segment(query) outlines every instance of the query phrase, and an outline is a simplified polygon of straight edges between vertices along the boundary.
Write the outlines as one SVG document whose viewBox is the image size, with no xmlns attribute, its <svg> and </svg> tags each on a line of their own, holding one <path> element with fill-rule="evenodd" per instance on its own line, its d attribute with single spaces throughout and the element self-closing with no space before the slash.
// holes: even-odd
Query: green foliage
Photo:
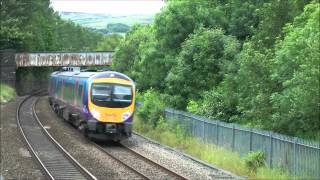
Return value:
<svg viewBox="0 0 320 180">
<path fill-rule="evenodd" d="M 247 39 L 253 35 L 255 29 L 259 23 L 259 18 L 256 14 L 255 11 L 263 6 L 264 0 L 249 0 L 245 1 L 241 0 L 225 0 L 227 1 L 222 1 L 220 4 L 220 8 L 224 10 L 226 12 L 225 15 L 227 17 L 228 21 L 226 29 L 227 33 L 237 37 L 238 40 L 243 41 Z"/>
<path fill-rule="evenodd" d="M 119 45 L 121 40 L 122 40 L 122 36 L 117 34 L 110 34 L 112 35 L 108 35 L 104 36 L 103 40 L 99 42 L 99 44 L 97 46 L 97 50 L 100 51 L 114 51 L 117 46 Z"/>
<path fill-rule="evenodd" d="M 127 24 L 117 23 L 111 23 L 106 26 L 106 30 L 110 33 L 114 33 L 118 32 L 123 33 L 128 32 L 130 30 L 130 26 L 126 25 Z"/>
<path fill-rule="evenodd" d="M 152 25 L 134 27 L 126 36 L 117 49 L 114 57 L 114 66 L 116 70 L 127 73 L 134 78 L 139 89 L 143 92 L 151 88 L 162 94 L 163 100 L 171 107 L 182 109 L 186 108 L 191 112 L 211 118 L 215 118 L 229 122 L 236 122 L 251 126 L 302 137 L 315 138 L 320 137 L 319 109 L 319 35 L 319 2 L 315 1 L 308 5 L 311 0 L 297 1 L 261 0 L 257 1 L 251 0 L 244 2 L 240 0 L 214 1 L 174 1 L 169 1 L 161 12 L 157 14 Z"/>
<path fill-rule="evenodd" d="M 241 121 L 252 122 L 257 126 L 262 125 L 265 127 L 270 127 L 269 123 L 270 115 L 272 112 L 272 105 L 269 98 L 271 94 L 275 89 L 275 83 L 271 80 L 270 75 L 271 74 L 270 69 L 271 64 L 270 57 L 272 57 L 272 53 L 267 52 L 263 54 L 255 50 L 253 45 L 250 43 L 245 43 L 241 52 L 237 58 L 238 70 L 228 79 L 226 79 L 226 83 L 232 84 L 235 87 L 231 88 L 229 86 L 224 88 L 223 90 L 232 89 L 237 91 L 236 95 L 237 101 L 237 111 L 242 112 Z M 231 96 L 226 96 L 227 99 Z"/>
<path fill-rule="evenodd" d="M 247 177 L 250 179 L 292 179 L 295 178 L 282 171 L 278 169 L 272 169 L 262 166 L 261 162 L 263 158 L 250 158 L 254 161 L 252 161 L 257 168 L 256 173 L 252 173 L 246 164 L 246 158 L 242 158 L 236 153 L 226 149 L 218 147 L 214 145 L 210 144 L 206 144 L 200 141 L 196 138 L 190 136 L 179 126 L 170 120 L 169 122 L 162 118 L 158 121 L 158 125 L 155 127 L 151 125 L 144 121 L 139 117 L 135 117 L 134 126 L 133 126 L 135 131 L 155 140 L 159 142 L 170 146 L 183 152 L 191 155 L 202 160 L 220 168 L 222 168 L 240 176 Z"/>
<path fill-rule="evenodd" d="M 246 166 L 250 172 L 251 173 L 256 173 L 258 169 L 258 168 L 263 167 L 264 167 L 266 163 L 265 162 L 266 156 L 264 152 L 258 151 L 256 152 L 250 152 L 245 159 L 245 164 Z"/>
<path fill-rule="evenodd" d="M 302 0 L 304 1 L 296 0 L 270 0 L 264 2 L 262 7 L 255 10 L 255 14 L 260 20 L 257 28 L 254 29 L 254 35 L 252 39 L 256 47 L 263 51 L 268 48 L 273 48 L 277 38 L 283 38 L 283 32 L 282 30 L 286 23 L 291 22 L 295 16 L 299 15 L 302 12 L 305 5 L 311 2 L 311 0 Z"/>
<path fill-rule="evenodd" d="M 224 67 L 229 61 L 233 61 L 234 57 L 239 52 L 239 45 L 236 39 L 230 36 L 224 35 L 223 31 L 216 29 L 203 29 L 201 28 L 189 37 L 182 46 L 182 49 L 176 59 L 177 65 L 171 69 L 166 79 L 167 83 L 168 92 L 173 95 L 178 94 L 187 99 L 198 99 L 201 94 L 206 90 L 209 90 L 211 87 L 216 86 L 222 81 L 224 73 Z M 185 108 L 185 105 L 181 104 L 181 108 Z"/>
<path fill-rule="evenodd" d="M 1 9 L 0 13 L 1 17 L 0 26 L 1 27 L 0 32 L 0 49 L 11 49 L 17 47 L 21 48 L 22 45 L 23 47 L 23 39 L 30 35 L 29 33 L 26 33 L 22 31 L 23 21 L 26 21 L 26 17 L 22 16 L 25 12 L 25 10 L 22 6 L 22 2 L 20 1 L 5 0 L 1 1 Z M 14 8 L 15 12 L 15 14 L 11 13 L 11 12 Z"/>
<path fill-rule="evenodd" d="M 50 0 L 35 0 L 31 1 L 15 0 L 1 0 L 1 19 L 0 23 L 1 27 L 0 32 L 0 49 L 13 49 L 19 52 L 36 52 L 43 51 L 47 52 L 54 51 L 91 51 L 96 50 L 98 42 L 103 38 L 102 34 L 92 32 L 70 21 L 64 21 L 59 16 L 50 6 Z M 18 80 L 46 80 L 49 73 L 55 68 L 19 68 L 16 75 Z M 103 43 L 100 48 L 104 48 Z M 116 46 L 113 44 L 112 49 Z"/>
<path fill-rule="evenodd" d="M 7 85 L 3 84 L 0 84 L 0 103 L 5 103 L 9 101 L 15 97 L 16 95 L 15 90 L 11 87 Z"/>
<path fill-rule="evenodd" d="M 226 22 L 223 11 L 219 9 L 215 8 L 218 4 L 214 1 L 197 1 L 194 0 L 190 1 L 170 1 L 164 8 L 161 13 L 157 14 L 154 21 L 155 31 L 155 37 L 160 40 L 161 48 L 167 51 L 176 51 L 189 35 L 201 26 L 210 28 L 217 27 L 222 27 Z"/>
<path fill-rule="evenodd" d="M 286 34 L 284 40 L 279 42 L 275 50 L 275 57 L 273 61 L 272 76 L 277 83 L 279 88 L 279 91 L 273 93 L 271 98 L 275 112 L 272 117 L 272 122 L 273 128 L 281 132 L 285 132 L 291 134 L 308 134 L 311 136 L 319 136 L 320 130 L 320 125 L 319 121 L 320 113 L 320 107 L 319 103 L 320 99 L 319 87 L 320 87 L 319 79 L 320 75 L 319 68 L 320 47 L 319 42 L 320 33 L 319 26 L 319 12 L 320 10 L 319 3 L 314 3 L 305 7 L 305 11 L 300 15 L 295 18 L 293 23 L 286 26 L 285 30 Z"/>
<path fill-rule="evenodd" d="M 151 89 L 149 90 L 147 90 L 143 95 L 142 94 L 140 99 L 143 103 L 142 107 L 139 107 L 137 113 L 138 116 L 145 122 L 152 125 L 154 127 L 157 125 L 158 121 L 161 117 L 163 117 L 164 108 L 166 107 L 165 104 L 162 99 L 157 92 Z"/>
<path fill-rule="evenodd" d="M 237 120 L 236 118 L 239 113 L 236 108 L 237 102 L 236 95 L 232 90 L 230 91 L 226 91 L 226 85 L 224 81 L 221 87 L 215 88 L 211 90 L 203 92 L 201 99 L 200 99 L 195 103 L 197 104 L 192 106 L 191 102 L 190 104 L 189 102 L 187 109 L 193 109 L 193 111 L 192 112 L 199 115 L 204 116 L 208 118 L 222 120 L 228 122 L 233 122 Z M 235 84 L 230 84 L 233 85 Z"/>
<path fill-rule="evenodd" d="M 172 61 L 168 60 L 167 62 L 163 60 L 168 58 L 163 56 L 163 52 L 159 50 L 161 49 L 159 46 L 152 33 L 152 29 L 148 28 L 146 32 L 148 39 L 139 46 L 138 49 L 139 54 L 134 64 L 134 77 L 137 82 L 138 87 L 143 90 L 147 89 L 152 88 L 159 90 L 163 90 L 165 86 L 164 78 L 166 77 L 168 71 L 171 67 Z"/>
<path fill-rule="evenodd" d="M 146 41 L 149 37 L 147 33 L 146 34 L 148 25 L 144 27 L 137 25 L 133 27 L 131 31 L 127 33 L 123 41 L 121 41 L 113 57 L 113 63 L 112 65 L 114 70 L 125 73 L 126 74 L 134 78 L 133 72 L 134 64 L 139 62 L 135 62 L 135 61 L 139 61 L 140 58 L 138 49 L 140 45 L 141 44 Z"/>
<path fill-rule="evenodd" d="M 3 0 L 1 3 L 1 21 L 0 38 L 1 42 L 0 49 L 14 49 L 18 51 L 70 51 L 75 50 L 80 51 L 91 50 L 95 50 L 98 41 L 103 36 L 100 34 L 94 33 L 69 21 L 63 21 L 53 10 L 50 6 L 50 0 L 45 0 L 23 1 L 21 0 Z"/>
</svg>

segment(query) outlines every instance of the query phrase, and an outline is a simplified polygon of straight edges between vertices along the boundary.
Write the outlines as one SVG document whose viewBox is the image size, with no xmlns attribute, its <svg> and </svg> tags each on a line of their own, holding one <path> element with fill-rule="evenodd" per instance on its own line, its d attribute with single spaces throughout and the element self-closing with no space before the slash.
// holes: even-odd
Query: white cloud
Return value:
<svg viewBox="0 0 320 180">
<path fill-rule="evenodd" d="M 78 12 L 94 13 L 101 14 L 123 15 L 144 14 L 154 14 L 161 11 L 159 10 L 165 5 L 164 1 L 160 0 L 51 0 L 51 5 L 55 11 Z"/>
</svg>

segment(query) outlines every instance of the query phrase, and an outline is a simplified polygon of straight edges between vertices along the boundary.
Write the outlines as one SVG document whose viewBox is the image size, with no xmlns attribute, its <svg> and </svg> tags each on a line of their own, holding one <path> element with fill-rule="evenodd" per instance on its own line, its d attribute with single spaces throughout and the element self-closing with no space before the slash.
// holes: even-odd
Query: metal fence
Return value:
<svg viewBox="0 0 320 180">
<path fill-rule="evenodd" d="M 224 147 L 236 152 L 243 156 L 252 151 L 262 151 L 266 153 L 266 161 L 269 167 L 273 168 L 276 167 L 289 171 L 292 175 L 316 179 L 320 179 L 320 144 L 318 144 L 294 137 L 291 137 L 262 130 L 249 128 L 235 124 L 212 120 L 191 114 L 191 113 L 184 112 L 171 109 L 166 109 L 165 112 L 166 118 L 170 121 L 175 120 L 179 121 L 180 126 L 186 130 L 191 135 L 200 139 L 205 143 L 209 143 Z"/>
</svg>

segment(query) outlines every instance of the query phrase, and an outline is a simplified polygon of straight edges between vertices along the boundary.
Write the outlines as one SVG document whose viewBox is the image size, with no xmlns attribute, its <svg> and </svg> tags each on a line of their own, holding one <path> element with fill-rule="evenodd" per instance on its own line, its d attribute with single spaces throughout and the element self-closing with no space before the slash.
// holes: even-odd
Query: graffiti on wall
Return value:
<svg viewBox="0 0 320 180">
<path fill-rule="evenodd" d="M 15 56 L 15 60 L 17 67 L 26 67 L 49 66 L 110 66 L 112 63 L 112 52 L 88 52 L 84 53 L 16 53 Z"/>
</svg>

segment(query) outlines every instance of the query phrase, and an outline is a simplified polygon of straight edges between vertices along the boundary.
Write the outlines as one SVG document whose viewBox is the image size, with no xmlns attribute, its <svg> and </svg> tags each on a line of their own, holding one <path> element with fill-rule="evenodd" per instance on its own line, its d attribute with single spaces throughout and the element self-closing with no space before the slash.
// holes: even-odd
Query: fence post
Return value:
<svg viewBox="0 0 320 180">
<path fill-rule="evenodd" d="M 252 133 L 252 128 L 250 128 L 250 142 L 249 140 L 250 145 L 249 152 L 253 151 L 252 150 L 252 137 L 253 131 Z"/>
<path fill-rule="evenodd" d="M 273 140 L 272 133 L 271 131 L 269 135 L 270 137 L 270 145 L 269 154 L 270 152 L 269 160 L 269 164 L 270 168 L 272 168 L 272 164 L 273 154 Z"/>
<path fill-rule="evenodd" d="M 202 133 L 203 141 L 204 142 L 206 143 L 205 134 L 205 121 L 202 121 L 203 123 Z"/>
<path fill-rule="evenodd" d="M 297 149 L 297 139 L 298 138 L 294 137 L 294 145 L 293 143 L 294 148 L 293 157 L 294 161 L 293 168 L 294 176 L 298 175 L 296 174 L 296 170 L 297 164 L 296 165 L 297 161 L 296 159 L 297 155 L 296 153 Z"/>
<path fill-rule="evenodd" d="M 233 130 L 232 143 L 232 149 L 234 152 L 235 148 L 235 126 L 233 123 Z"/>
<path fill-rule="evenodd" d="M 216 125 L 216 142 L 218 146 L 219 144 L 219 125 L 217 120 Z"/>
</svg>

